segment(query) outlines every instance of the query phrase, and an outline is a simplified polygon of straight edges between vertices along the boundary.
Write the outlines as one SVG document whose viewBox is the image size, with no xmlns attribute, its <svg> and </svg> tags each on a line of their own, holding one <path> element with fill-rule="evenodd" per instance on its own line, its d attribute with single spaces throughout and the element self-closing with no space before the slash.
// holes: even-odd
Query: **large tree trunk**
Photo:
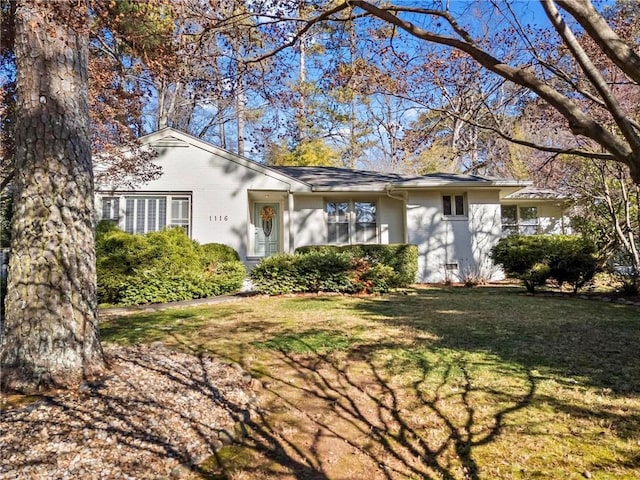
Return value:
<svg viewBox="0 0 640 480">
<path fill-rule="evenodd" d="M 58 2 L 23 0 L 16 9 L 17 116 L 16 121 L 16 166 L 11 253 L 5 320 L 0 338 L 1 384 L 7 390 L 34 391 L 56 386 L 67 387 L 98 373 L 105 367 L 97 330 L 97 316 L 93 205 L 94 194 L 89 135 L 87 93 L 87 59 L 88 55 L 87 8 L 85 1 Z"/>
</svg>

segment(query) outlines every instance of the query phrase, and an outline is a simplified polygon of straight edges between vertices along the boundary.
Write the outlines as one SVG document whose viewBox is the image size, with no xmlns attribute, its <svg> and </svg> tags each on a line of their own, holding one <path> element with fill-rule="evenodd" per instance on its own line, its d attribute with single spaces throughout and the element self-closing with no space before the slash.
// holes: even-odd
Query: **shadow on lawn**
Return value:
<svg viewBox="0 0 640 480">
<path fill-rule="evenodd" d="M 438 336 L 432 347 L 475 352 L 489 352 L 507 361 L 516 363 L 527 369 L 540 369 L 555 376 L 557 381 L 571 384 L 580 383 L 622 394 L 640 394 L 640 356 L 636 353 L 640 340 L 640 309 L 633 306 L 625 306 L 575 299 L 523 295 L 519 290 L 511 290 L 513 295 L 505 295 L 506 288 L 487 288 L 469 290 L 463 288 L 417 289 L 415 295 L 383 299 L 366 299 L 353 305 L 359 311 L 382 322 L 410 328 L 417 332 L 427 332 Z"/>
<path fill-rule="evenodd" d="M 435 365 L 422 364 L 421 374 L 409 385 L 395 385 L 386 369 L 368 361 L 360 361 L 355 372 L 352 362 L 342 362 L 329 355 L 310 356 L 279 352 L 278 357 L 295 375 L 296 381 L 292 383 L 271 377 L 269 391 L 277 405 L 286 406 L 289 412 L 300 412 L 307 423 L 306 435 L 283 436 L 273 416 L 267 414 L 251 424 L 254 435 L 246 446 L 287 465 L 292 455 L 272 456 L 272 452 L 291 452 L 306 465 L 314 466 L 314 476 L 295 474 L 298 479 L 359 478 L 414 478 L 451 480 L 455 478 L 479 480 L 480 476 L 473 454 L 475 448 L 492 443 L 501 434 L 506 417 L 529 406 L 537 389 L 531 374 L 524 373 L 521 391 L 515 392 L 476 388 L 463 357 L 450 363 Z M 362 460 L 353 460 L 352 468 L 363 469 L 336 471 L 322 444 L 326 440 L 342 445 L 343 455 L 358 454 Z M 478 395 L 494 396 L 500 406 L 488 415 L 476 411 L 472 397 Z M 363 352 L 351 349 L 351 356 L 366 358 L 371 352 L 368 345 Z M 434 389 L 430 388 L 434 370 L 439 370 L 439 381 Z M 381 344 L 379 348 L 398 348 L 396 344 Z M 307 400 L 302 405 L 294 400 L 301 396 Z M 310 441 L 301 448 L 305 438 Z"/>
<path fill-rule="evenodd" d="M 618 437 L 631 437 L 640 425 L 638 416 L 578 406 L 539 392 L 537 382 L 550 376 L 560 383 L 588 385 L 620 394 L 640 393 L 640 358 L 636 354 L 640 339 L 637 309 L 589 302 L 511 295 L 488 288 L 470 295 L 463 289 L 419 290 L 405 297 L 365 298 L 349 304 L 369 318 L 403 328 L 409 334 L 429 333 L 429 341 L 397 342 L 390 338 L 387 342 L 350 344 L 342 351 L 324 353 L 310 340 L 319 337 L 320 331 L 303 332 L 295 337 L 306 348 L 296 353 L 279 347 L 278 342 L 268 343 L 277 374 L 264 377 L 264 409 L 246 421 L 250 434 L 240 445 L 255 457 L 241 466 L 219 453 L 213 467 L 193 465 L 192 469 L 204 478 L 222 479 L 238 471 L 257 478 L 284 476 L 284 472 L 298 479 L 361 478 L 480 479 L 477 449 L 490 444 L 506 450 L 511 446 L 496 445 L 510 418 L 518 416 L 518 427 L 536 429 L 536 419 L 527 419 L 527 408 L 542 404 L 574 418 L 596 418 L 613 425 Z M 479 378 L 478 352 L 485 361 L 497 360 L 487 368 L 499 374 L 501 368 L 513 368 L 504 374 L 515 380 L 498 386 Z M 402 362 L 395 366 L 379 361 L 385 351 L 406 353 L 411 374 L 401 370 L 394 378 L 394 368 L 406 368 Z M 216 398 L 215 380 L 196 375 L 199 381 L 185 383 L 183 388 L 198 388 Z M 328 452 L 337 447 L 348 460 L 340 472 Z M 144 433 L 132 424 L 124 435 L 133 440 Z M 158 437 L 156 443 L 173 456 L 181 454 Z M 447 351 L 449 355 L 422 355 L 420 348 Z M 626 460 L 629 469 L 638 467 L 638 458 L 630 456 Z M 182 343 L 181 348 L 197 353 L 199 347 Z M 193 435 L 206 435 L 196 421 Z M 326 334 L 323 339 L 340 345 L 334 336 Z M 161 373 L 171 379 L 176 373 L 166 370 Z M 178 457 L 187 465 L 194 459 Z M 497 456 L 509 459 L 508 451 Z"/>
</svg>

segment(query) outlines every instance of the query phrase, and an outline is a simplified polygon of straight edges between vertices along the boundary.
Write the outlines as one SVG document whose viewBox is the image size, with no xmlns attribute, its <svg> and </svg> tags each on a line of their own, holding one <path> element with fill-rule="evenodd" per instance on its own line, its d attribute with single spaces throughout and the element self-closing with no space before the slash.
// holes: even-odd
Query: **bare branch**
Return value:
<svg viewBox="0 0 640 480">
<path fill-rule="evenodd" d="M 611 115 L 625 137 L 629 142 L 634 150 L 640 147 L 640 138 L 633 127 L 629 122 L 626 114 L 607 85 L 605 80 L 600 72 L 595 66 L 577 40 L 568 26 L 561 17 L 552 0 L 540 0 L 552 24 L 565 43 L 580 66 L 582 70 L 591 83 L 601 96 L 606 104 Z"/>
<path fill-rule="evenodd" d="M 589 0 L 555 0 L 560 7 L 568 12 L 583 26 L 589 35 L 598 45 L 605 54 L 630 78 L 640 85 L 640 56 L 628 45 L 622 40 L 595 9 Z"/>
</svg>

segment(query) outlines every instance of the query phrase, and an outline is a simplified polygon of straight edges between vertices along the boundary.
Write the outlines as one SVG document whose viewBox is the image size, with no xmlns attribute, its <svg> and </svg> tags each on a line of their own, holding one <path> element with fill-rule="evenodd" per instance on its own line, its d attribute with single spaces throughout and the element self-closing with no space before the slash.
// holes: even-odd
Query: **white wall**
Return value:
<svg viewBox="0 0 640 480">
<path fill-rule="evenodd" d="M 322 196 L 318 195 L 310 195 L 298 194 L 294 196 L 294 211 L 293 215 L 294 229 L 294 249 L 302 246 L 323 244 L 327 241 L 326 237 L 327 235 L 326 223 L 324 212 L 324 200 Z"/>
<path fill-rule="evenodd" d="M 328 198 L 347 201 L 352 200 L 375 201 L 377 209 L 377 218 L 380 243 L 386 244 L 391 243 L 404 243 L 404 234 L 403 205 L 402 201 L 390 198 L 386 196 L 356 193 L 350 194 L 346 193 L 337 196 L 333 195 L 309 194 L 296 194 L 294 198 L 294 248 L 307 245 L 325 244 L 327 240 L 327 229 L 325 211 L 324 213 L 325 203 Z"/>
<path fill-rule="evenodd" d="M 288 190 L 289 184 L 283 180 L 268 176 L 257 169 L 253 169 L 224 157 L 183 142 L 177 142 L 173 146 L 159 148 L 160 155 L 153 161 L 162 167 L 162 176 L 136 189 L 136 193 L 153 192 L 159 193 L 176 192 L 190 192 L 192 200 L 191 213 L 191 237 L 201 243 L 217 242 L 232 246 L 244 258 L 251 254 L 248 243 L 250 210 L 248 190 Z"/>
<path fill-rule="evenodd" d="M 544 203 L 537 205 L 540 229 L 540 232 L 544 234 L 572 234 L 569 223 L 569 218 L 565 216 L 562 207 L 555 204 Z"/>
<path fill-rule="evenodd" d="M 477 192 L 447 191 L 454 194 L 467 193 L 468 217 L 443 217 L 442 212 L 442 192 L 433 191 L 427 192 L 410 192 L 407 204 L 408 243 L 417 244 L 419 253 L 418 281 L 423 282 L 461 281 L 466 274 L 475 273 L 494 277 L 500 274 L 487 257 L 492 246 L 499 240 L 501 232 L 499 194 L 498 190 L 476 191 Z M 455 264 L 459 267 L 453 269 L 448 269 Z"/>
</svg>

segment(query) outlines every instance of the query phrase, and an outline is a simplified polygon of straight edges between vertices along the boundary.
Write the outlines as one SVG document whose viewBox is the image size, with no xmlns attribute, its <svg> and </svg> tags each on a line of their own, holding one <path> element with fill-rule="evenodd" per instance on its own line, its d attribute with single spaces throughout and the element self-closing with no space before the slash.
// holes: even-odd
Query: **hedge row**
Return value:
<svg viewBox="0 0 640 480">
<path fill-rule="evenodd" d="M 97 230 L 96 246 L 98 288 L 98 302 L 125 305 L 177 301 L 219 295 L 236 291 L 241 287 L 246 271 L 237 254 L 232 248 L 217 244 L 200 245 L 187 237 L 183 230 L 178 228 L 149 233 L 145 235 L 131 235 L 101 221 Z"/>
<path fill-rule="evenodd" d="M 585 237 L 556 235 L 550 236 L 535 235 L 531 236 L 512 236 L 501 239 L 492 250 L 491 255 L 494 262 L 502 266 L 507 275 L 521 280 L 529 292 L 534 292 L 536 287 L 544 285 L 549 279 L 555 279 L 561 287 L 565 283 L 570 284 L 575 292 L 589 282 L 597 271 L 598 262 L 595 245 Z"/>
<path fill-rule="evenodd" d="M 294 255 L 284 254 L 264 258 L 251 272 L 251 277 L 257 292 L 271 295 L 304 292 L 375 293 L 383 293 L 392 288 L 405 286 L 414 282 L 417 269 L 417 247 L 409 245 L 357 245 L 348 247 L 318 246 L 299 248 Z"/>
<path fill-rule="evenodd" d="M 344 253 L 353 258 L 360 258 L 373 265 L 382 265 L 391 267 L 393 270 L 393 274 L 390 280 L 390 287 L 403 287 L 415 282 L 418 268 L 418 250 L 416 245 L 408 244 L 357 244 L 353 245 L 336 246 L 332 245 L 317 245 L 300 247 L 294 251 L 299 254 L 313 252 L 329 252 Z"/>
</svg>

